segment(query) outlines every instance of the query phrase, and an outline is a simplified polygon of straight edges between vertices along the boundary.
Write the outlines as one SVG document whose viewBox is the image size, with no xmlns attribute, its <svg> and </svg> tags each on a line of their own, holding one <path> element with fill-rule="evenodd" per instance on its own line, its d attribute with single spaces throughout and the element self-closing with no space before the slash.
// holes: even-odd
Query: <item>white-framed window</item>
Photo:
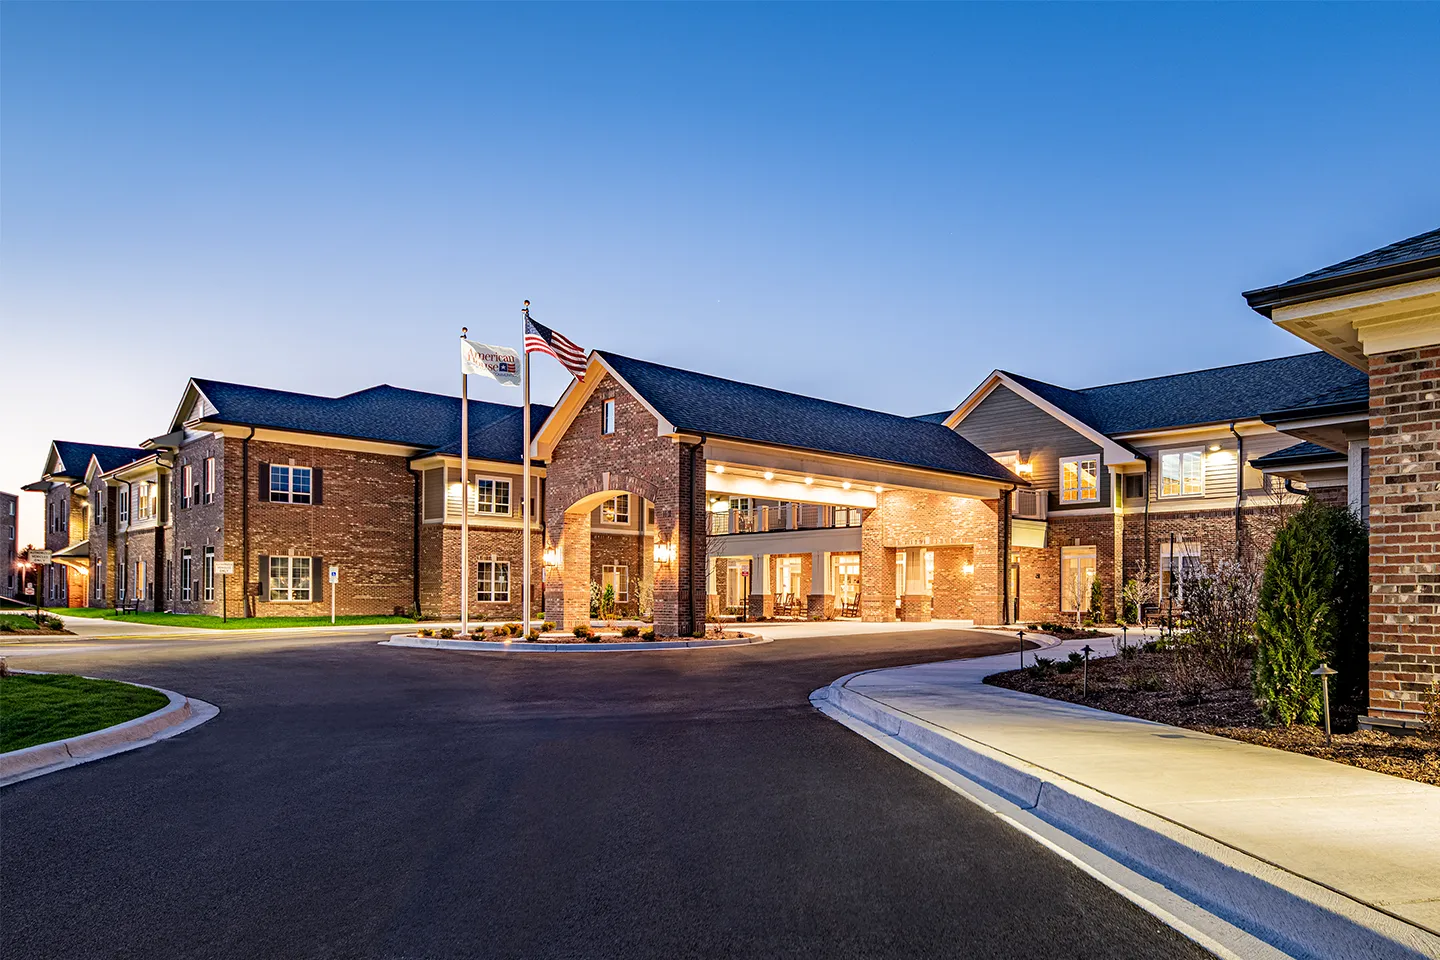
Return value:
<svg viewBox="0 0 1440 960">
<path fill-rule="evenodd" d="M 104 595 L 104 560 L 97 560 L 95 564 L 94 577 L 94 599 L 103 599 Z"/>
<path fill-rule="evenodd" d="M 778 595 L 790 597 L 800 596 L 802 592 L 803 559 L 799 557 L 781 557 L 776 560 L 775 588 Z"/>
<path fill-rule="evenodd" d="M 126 572 L 127 568 L 123 561 L 117 561 L 117 603 L 122 603 L 126 600 L 127 592 L 127 581 Z"/>
<path fill-rule="evenodd" d="M 117 506 L 118 520 L 123 523 L 128 523 L 129 519 L 130 491 L 129 484 L 122 484 L 119 488 L 117 494 Z"/>
<path fill-rule="evenodd" d="M 147 594 L 148 569 L 146 561 L 135 561 L 134 598 L 138 601 L 146 600 Z"/>
<path fill-rule="evenodd" d="M 203 598 L 206 602 L 215 600 L 214 588 L 215 574 L 214 566 L 215 556 L 215 549 L 211 545 L 204 548 L 202 564 L 202 579 Z"/>
<path fill-rule="evenodd" d="M 1175 543 L 1173 555 L 1170 542 L 1166 540 L 1160 544 L 1160 600 L 1164 602 L 1170 600 L 1172 583 L 1174 587 L 1174 596 L 1177 603 L 1183 603 L 1184 585 L 1186 580 L 1199 574 L 1202 570 L 1200 547 L 1197 543 Z"/>
<path fill-rule="evenodd" d="M 104 483 L 98 483 L 96 489 L 96 514 L 99 522 L 103 523 L 106 521 L 107 513 L 106 505 L 107 501 L 107 492 Z"/>
<path fill-rule="evenodd" d="M 216 488 L 216 459 L 212 457 L 206 457 L 203 464 L 204 484 L 204 504 L 214 503 Z"/>
<path fill-rule="evenodd" d="M 1061 503 L 1094 502 L 1099 500 L 1099 458 L 1092 456 L 1081 456 L 1060 458 Z"/>
<path fill-rule="evenodd" d="M 484 602 L 508 602 L 510 597 L 509 582 L 510 563 L 504 561 L 479 561 L 477 579 L 477 600 Z"/>
<path fill-rule="evenodd" d="M 482 478 L 474 481 L 472 487 L 472 513 L 508 516 L 511 512 L 511 482 L 507 480 Z"/>
<path fill-rule="evenodd" d="M 181 585 L 180 583 L 181 600 L 187 602 L 192 599 L 193 560 L 191 548 L 185 548 L 181 550 L 180 569 Z"/>
<path fill-rule="evenodd" d="M 601 522 L 609 524 L 628 524 L 630 520 L 630 496 L 627 492 L 611 498 L 603 503 L 601 509 Z"/>
<path fill-rule="evenodd" d="M 614 602 L 621 603 L 628 602 L 628 566 L 621 564 L 607 564 L 602 567 L 602 580 L 601 585 L 602 591 L 607 588 L 613 589 Z"/>
<path fill-rule="evenodd" d="M 133 485 L 134 497 L 133 501 L 134 513 L 134 521 L 140 522 L 154 518 L 155 514 L 155 492 L 156 484 L 151 481 L 141 481 Z"/>
<path fill-rule="evenodd" d="M 311 468 L 277 464 L 270 464 L 270 477 L 269 500 L 276 502 L 285 502 L 301 504 L 311 503 L 311 493 L 312 473 Z"/>
<path fill-rule="evenodd" d="M 180 505 L 182 509 L 189 508 L 192 504 L 192 498 L 194 490 L 194 475 L 193 466 L 187 463 L 182 468 L 182 477 Z"/>
<path fill-rule="evenodd" d="M 606 399 L 602 402 L 602 416 L 601 431 L 602 435 L 609 435 L 615 433 L 616 402 L 614 398 Z"/>
<path fill-rule="evenodd" d="M 270 556 L 269 561 L 269 600 L 277 602 L 310 602 L 312 586 L 311 574 L 312 558 L 307 556 Z"/>
<path fill-rule="evenodd" d="M 1089 608 L 1090 596 L 1097 569 L 1097 552 L 1095 546 L 1068 546 L 1061 549 L 1061 611 L 1070 612 Z"/>
<path fill-rule="evenodd" d="M 1204 451 L 1200 448 L 1193 449 L 1164 451 L 1161 455 L 1160 487 L 1159 496 L 1166 497 L 1204 496 Z"/>
</svg>

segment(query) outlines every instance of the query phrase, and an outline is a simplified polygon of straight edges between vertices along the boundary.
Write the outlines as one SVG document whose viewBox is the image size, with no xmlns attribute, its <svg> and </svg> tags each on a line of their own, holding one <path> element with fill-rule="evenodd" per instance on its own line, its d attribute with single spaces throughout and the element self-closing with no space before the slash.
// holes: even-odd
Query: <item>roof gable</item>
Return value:
<svg viewBox="0 0 1440 960">
<path fill-rule="evenodd" d="M 103 472 L 108 472 L 150 455 L 151 451 L 138 448 L 104 445 L 54 440 L 47 456 L 44 476 L 59 476 L 84 479 L 93 457 Z"/>
<path fill-rule="evenodd" d="M 1253 309 L 1269 316 L 1275 307 L 1381 286 L 1406 282 L 1440 274 L 1440 227 L 1310 272 L 1280 284 L 1249 291 L 1242 294 Z"/>
</svg>

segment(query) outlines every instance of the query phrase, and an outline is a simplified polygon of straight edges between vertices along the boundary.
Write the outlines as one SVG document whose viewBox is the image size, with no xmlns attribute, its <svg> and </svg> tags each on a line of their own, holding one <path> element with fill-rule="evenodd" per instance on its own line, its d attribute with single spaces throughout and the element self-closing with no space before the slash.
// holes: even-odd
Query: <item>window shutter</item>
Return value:
<svg viewBox="0 0 1440 960">
<path fill-rule="evenodd" d="M 322 557 L 316 556 L 311 558 L 311 579 L 312 583 L 311 598 L 313 602 L 323 602 L 325 589 L 328 577 L 328 571 L 324 568 Z"/>
<path fill-rule="evenodd" d="M 270 498 L 270 464 L 261 461 L 258 465 L 258 499 L 263 502 L 268 502 Z"/>
<path fill-rule="evenodd" d="M 265 601 L 269 599 L 269 555 L 259 555 L 259 574 L 258 578 L 259 596 L 260 600 Z"/>
<path fill-rule="evenodd" d="M 322 469 L 313 467 L 311 481 L 311 501 L 313 505 L 320 505 L 322 502 Z"/>
</svg>

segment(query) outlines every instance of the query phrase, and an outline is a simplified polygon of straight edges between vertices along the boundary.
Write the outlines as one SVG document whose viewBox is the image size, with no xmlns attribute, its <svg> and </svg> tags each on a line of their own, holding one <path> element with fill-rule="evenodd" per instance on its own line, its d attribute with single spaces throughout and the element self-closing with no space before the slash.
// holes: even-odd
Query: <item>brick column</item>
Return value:
<svg viewBox="0 0 1440 960">
<path fill-rule="evenodd" d="M 935 562 L 932 616 L 937 619 L 967 619 L 971 617 L 972 588 L 973 574 L 964 573 L 964 567 L 973 562 L 973 547 L 942 547 L 935 549 Z"/>
<path fill-rule="evenodd" d="M 901 619 L 907 622 L 927 622 L 931 620 L 931 600 L 925 589 L 925 548 L 906 548 L 905 579 L 901 601 Z"/>
<path fill-rule="evenodd" d="M 973 553 L 974 573 L 971 579 L 972 616 L 976 624 L 999 625 L 1008 621 L 1002 608 L 1001 585 L 1006 572 L 1006 539 L 1001 525 L 1004 515 L 1005 498 L 1000 499 L 980 501 L 988 514 L 977 533 Z"/>
<path fill-rule="evenodd" d="M 1377 719 L 1417 721 L 1420 717 L 1420 695 L 1440 680 L 1440 465 L 1440 345 L 1371 356 L 1370 360 L 1370 581 L 1371 585 L 1369 715 Z"/>
<path fill-rule="evenodd" d="M 834 616 L 834 588 L 831 582 L 830 553 L 817 551 L 810 556 L 807 604 L 807 614 L 812 619 L 820 618 L 827 619 Z"/>
<path fill-rule="evenodd" d="M 573 510 L 564 515 L 558 547 L 561 553 L 561 562 L 559 566 L 547 568 L 545 591 L 547 613 L 563 630 L 590 623 L 590 543 L 591 523 L 589 511 Z"/>
<path fill-rule="evenodd" d="M 774 603 L 772 571 L 772 558 L 768 555 L 755 554 L 751 557 L 750 566 L 748 609 L 748 616 L 752 619 L 773 616 Z"/>
<path fill-rule="evenodd" d="M 896 619 L 895 604 L 895 549 L 883 546 L 882 508 L 862 511 L 861 538 L 861 620 L 865 622 L 891 622 Z"/>
</svg>

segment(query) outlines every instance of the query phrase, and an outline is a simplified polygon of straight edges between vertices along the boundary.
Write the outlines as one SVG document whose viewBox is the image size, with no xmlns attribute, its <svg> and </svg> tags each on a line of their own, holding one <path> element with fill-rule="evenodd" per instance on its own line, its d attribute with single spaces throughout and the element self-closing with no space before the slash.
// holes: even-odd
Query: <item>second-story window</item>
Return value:
<svg viewBox="0 0 1440 960">
<path fill-rule="evenodd" d="M 509 515 L 511 511 L 510 506 L 510 482 L 506 480 L 476 479 L 473 488 L 473 512 L 478 514 Z"/>
<path fill-rule="evenodd" d="M 1090 457 L 1070 457 L 1060 459 L 1061 489 L 1061 503 L 1098 501 L 1098 458 Z"/>
<path fill-rule="evenodd" d="M 204 461 L 204 504 L 210 504 L 214 502 L 216 490 L 216 458 L 207 456 Z"/>
<path fill-rule="evenodd" d="M 185 464 L 182 469 L 181 496 L 181 500 L 180 505 L 182 509 L 191 507 L 193 500 L 193 466 L 190 464 Z"/>
<path fill-rule="evenodd" d="M 130 488 L 128 484 L 122 484 L 117 491 L 117 511 L 119 523 L 129 523 Z"/>
<path fill-rule="evenodd" d="M 1167 451 L 1161 454 L 1160 497 L 1204 496 L 1204 455 L 1202 449 Z"/>
<path fill-rule="evenodd" d="M 134 519 L 138 522 L 154 518 L 156 514 L 156 484 L 151 481 L 142 481 L 134 485 L 134 498 L 135 515 Z"/>
<path fill-rule="evenodd" d="M 630 520 L 630 499 L 629 494 L 620 494 L 603 503 L 601 510 L 601 521 L 605 523 L 618 524 L 628 524 Z"/>
<path fill-rule="evenodd" d="M 269 497 L 270 501 L 307 504 L 311 502 L 312 477 L 311 468 L 272 464 L 270 468 L 270 482 Z"/>
<path fill-rule="evenodd" d="M 614 398 L 603 400 L 602 409 L 602 435 L 614 434 L 615 430 L 615 419 L 616 411 Z"/>
</svg>

